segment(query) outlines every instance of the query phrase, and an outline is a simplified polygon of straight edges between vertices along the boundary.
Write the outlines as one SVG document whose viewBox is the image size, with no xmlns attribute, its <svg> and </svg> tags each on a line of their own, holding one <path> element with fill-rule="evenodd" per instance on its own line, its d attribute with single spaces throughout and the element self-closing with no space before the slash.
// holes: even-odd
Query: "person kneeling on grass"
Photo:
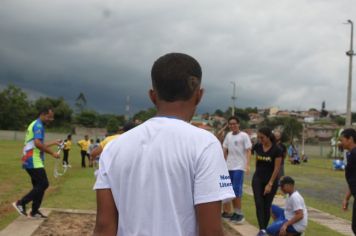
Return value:
<svg viewBox="0 0 356 236">
<path fill-rule="evenodd" d="M 280 183 L 280 187 L 283 193 L 288 194 L 288 197 L 286 198 L 285 209 L 283 209 L 275 205 L 272 205 L 272 216 L 275 220 L 267 229 L 268 235 L 276 236 L 293 235 L 299 235 L 304 232 L 307 226 L 308 216 L 306 206 L 303 197 L 296 191 L 294 186 L 295 182 L 290 176 L 286 176 L 281 179 Z"/>
</svg>

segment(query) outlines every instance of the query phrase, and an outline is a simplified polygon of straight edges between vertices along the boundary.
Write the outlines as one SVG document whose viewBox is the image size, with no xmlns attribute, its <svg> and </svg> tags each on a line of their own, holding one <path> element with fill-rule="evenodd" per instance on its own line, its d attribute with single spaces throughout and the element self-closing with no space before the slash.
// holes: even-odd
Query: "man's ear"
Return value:
<svg viewBox="0 0 356 236">
<path fill-rule="evenodd" d="M 200 102 L 202 98 L 204 93 L 204 89 L 200 88 L 196 91 L 195 100 L 195 105 L 197 106 Z"/>
<path fill-rule="evenodd" d="M 157 105 L 157 93 L 152 89 L 149 90 L 149 95 L 150 99 L 154 105 Z"/>
</svg>

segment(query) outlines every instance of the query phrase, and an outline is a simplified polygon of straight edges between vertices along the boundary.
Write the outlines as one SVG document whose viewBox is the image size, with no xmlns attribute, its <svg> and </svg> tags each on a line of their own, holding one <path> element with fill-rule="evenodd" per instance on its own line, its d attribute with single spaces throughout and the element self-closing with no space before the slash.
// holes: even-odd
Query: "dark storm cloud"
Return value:
<svg viewBox="0 0 356 236">
<path fill-rule="evenodd" d="M 4 0 L 0 6 L 0 88 L 12 83 L 35 94 L 47 95 L 57 97 L 62 96 L 72 104 L 80 92 L 85 93 L 90 107 L 102 112 L 124 113 L 126 97 L 130 95 L 130 103 L 134 112 L 152 106 L 146 93 L 150 86 L 150 68 L 155 59 L 165 53 L 174 51 L 185 52 L 197 58 L 203 69 L 203 82 L 206 92 L 199 111 L 213 111 L 218 108 L 225 109 L 231 105 L 232 81 L 237 83 L 237 105 L 241 107 L 252 106 L 264 107 L 277 106 L 281 108 L 300 109 L 320 106 L 322 101 L 326 99 L 328 108 L 342 110 L 346 99 L 347 59 L 344 52 L 348 50 L 350 25 L 340 24 L 356 14 L 356 6 L 347 0 L 333 1 L 288 1 L 193 1 L 143 1 L 61 1 L 51 2 L 39 0 L 35 1 Z"/>
</svg>

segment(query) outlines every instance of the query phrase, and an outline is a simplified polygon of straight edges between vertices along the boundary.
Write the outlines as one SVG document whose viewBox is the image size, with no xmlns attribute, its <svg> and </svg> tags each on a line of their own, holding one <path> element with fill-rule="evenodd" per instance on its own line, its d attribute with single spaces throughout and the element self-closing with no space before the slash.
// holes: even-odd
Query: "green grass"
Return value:
<svg viewBox="0 0 356 236">
<path fill-rule="evenodd" d="M 331 169 L 330 161 L 325 158 L 319 158 L 316 156 L 310 156 L 310 162 L 301 166 L 294 166 L 286 164 L 286 173 L 292 176 L 296 179 L 297 187 L 305 198 L 307 205 L 349 220 L 351 219 L 351 211 L 344 213 L 341 209 L 341 202 L 346 186 L 343 172 L 336 172 Z M 96 206 L 95 197 L 95 193 L 92 189 L 95 179 L 91 168 L 82 169 L 80 164 L 81 160 L 78 148 L 74 144 L 70 154 L 69 161 L 73 167 L 63 176 L 57 179 L 53 177 L 54 158 L 46 154 L 46 170 L 50 182 L 50 186 L 47 190 L 42 205 L 43 207 L 58 208 L 87 209 L 95 210 Z M 22 142 L 16 141 L 6 141 L 0 140 L 0 164 L 1 168 L 0 177 L 0 230 L 14 220 L 18 215 L 11 206 L 11 202 L 17 200 L 29 191 L 32 186 L 28 174 L 22 169 L 20 160 L 22 147 Z M 252 197 L 245 194 L 243 201 L 244 211 L 248 221 L 257 226 L 255 214 L 255 209 Z M 310 220 L 307 235 L 341 235 L 311 221 Z M 246 177 L 245 183 L 248 184 L 252 175 Z"/>
<path fill-rule="evenodd" d="M 53 175 L 54 160 L 51 156 L 46 155 L 45 165 L 48 178 L 50 183 L 50 187 L 46 191 L 42 207 L 59 208 L 86 209 L 96 210 L 95 193 L 92 189 L 95 180 L 92 168 L 81 168 L 81 158 L 77 147 L 74 144 L 69 155 L 69 161 L 72 166 L 65 175 L 56 179 Z M 21 167 L 21 160 L 22 142 L 8 141 L 0 140 L 0 165 L 2 168 L 0 174 L 1 181 L 0 182 L 0 230 L 2 229 L 18 216 L 17 211 L 16 213 L 10 204 L 20 198 L 29 191 L 32 187 L 29 176 Z"/>
<path fill-rule="evenodd" d="M 244 194 L 243 199 L 243 210 L 246 220 L 253 225 L 258 228 L 258 224 L 256 216 L 255 206 L 253 197 L 247 194 Z M 341 236 L 343 235 L 326 227 L 309 220 L 307 229 L 305 233 L 307 235 L 311 235 L 316 236 L 320 235 L 327 236 Z"/>
</svg>

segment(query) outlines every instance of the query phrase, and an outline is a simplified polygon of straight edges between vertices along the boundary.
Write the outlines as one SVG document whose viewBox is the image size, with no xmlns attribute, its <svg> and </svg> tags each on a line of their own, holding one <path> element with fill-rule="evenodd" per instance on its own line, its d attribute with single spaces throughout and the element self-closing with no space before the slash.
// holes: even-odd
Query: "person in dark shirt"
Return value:
<svg viewBox="0 0 356 236">
<path fill-rule="evenodd" d="M 344 130 L 341 134 L 341 143 L 343 147 L 343 148 L 348 150 L 347 157 L 347 164 L 345 170 L 345 177 L 348 185 L 348 189 L 345 195 L 342 206 L 345 211 L 348 209 L 348 203 L 351 196 L 352 195 L 354 199 L 352 218 L 352 229 L 354 234 L 356 234 L 356 203 L 355 199 L 356 193 L 356 132 L 353 128 L 349 128 Z"/>
<path fill-rule="evenodd" d="M 254 146 L 254 151 L 256 159 L 256 169 L 252 181 L 252 186 L 253 190 L 256 209 L 256 213 L 260 231 L 257 236 L 267 235 L 266 233 L 266 229 L 270 219 L 270 214 L 272 202 L 278 188 L 279 173 L 282 160 L 282 152 L 275 142 L 275 138 L 270 128 L 265 127 L 258 130 L 258 138 L 259 142 Z"/>
</svg>

